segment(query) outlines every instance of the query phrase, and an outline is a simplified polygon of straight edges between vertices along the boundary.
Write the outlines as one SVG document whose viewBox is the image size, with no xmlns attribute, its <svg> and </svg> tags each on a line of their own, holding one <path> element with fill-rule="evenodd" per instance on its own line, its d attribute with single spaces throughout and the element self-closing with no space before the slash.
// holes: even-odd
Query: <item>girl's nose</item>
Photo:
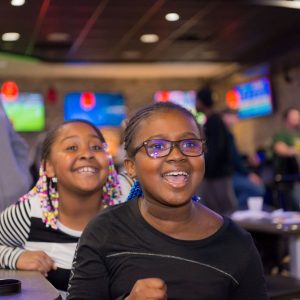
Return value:
<svg viewBox="0 0 300 300">
<path fill-rule="evenodd" d="M 92 152 L 90 148 L 87 148 L 85 149 L 81 152 L 81 154 L 80 158 L 83 159 L 90 159 L 94 158 L 94 155 L 93 150 Z"/>
</svg>

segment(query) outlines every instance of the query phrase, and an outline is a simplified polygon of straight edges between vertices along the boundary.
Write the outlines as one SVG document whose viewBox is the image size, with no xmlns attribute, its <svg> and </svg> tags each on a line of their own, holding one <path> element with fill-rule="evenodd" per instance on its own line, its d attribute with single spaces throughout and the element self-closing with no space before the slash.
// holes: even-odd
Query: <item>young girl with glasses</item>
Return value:
<svg viewBox="0 0 300 300">
<path fill-rule="evenodd" d="M 262 267 L 259 256 L 250 235 L 233 223 L 229 218 L 219 215 L 202 205 L 195 192 L 203 177 L 205 169 L 204 162 L 204 139 L 200 129 L 192 114 L 183 108 L 170 103 L 158 103 L 142 108 L 131 118 L 125 131 L 124 141 L 127 154 L 124 163 L 128 173 L 135 181 L 126 203 L 114 207 L 100 214 L 86 228 L 79 243 L 70 280 L 67 299 L 99 299 L 103 300 L 114 299 L 137 300 L 149 299 L 156 300 L 174 299 L 215 300 L 263 300 L 268 299 Z"/>
</svg>

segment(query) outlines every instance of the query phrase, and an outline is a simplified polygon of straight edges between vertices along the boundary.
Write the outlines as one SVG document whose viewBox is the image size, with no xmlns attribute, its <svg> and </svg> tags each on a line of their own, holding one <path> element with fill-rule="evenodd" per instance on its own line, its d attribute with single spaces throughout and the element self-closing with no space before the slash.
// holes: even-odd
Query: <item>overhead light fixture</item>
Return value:
<svg viewBox="0 0 300 300">
<path fill-rule="evenodd" d="M 179 20 L 180 16 L 176 13 L 169 13 L 165 15 L 165 19 L 168 21 L 173 22 Z"/>
<path fill-rule="evenodd" d="M 253 3 L 258 5 L 273 6 L 289 8 L 300 9 L 300 1 L 296 0 L 293 1 L 289 0 L 254 0 Z"/>
<path fill-rule="evenodd" d="M 2 34 L 2 40 L 5 41 L 16 41 L 20 38 L 20 34 L 16 32 L 9 32 Z"/>
<path fill-rule="evenodd" d="M 61 42 L 68 41 L 70 39 L 70 35 L 68 33 L 58 32 L 53 32 L 55 33 L 51 33 L 47 35 L 47 40 L 53 42 Z"/>
<path fill-rule="evenodd" d="M 25 4 L 25 0 L 11 0 L 11 5 L 14 6 L 21 6 Z"/>
<path fill-rule="evenodd" d="M 159 36 L 155 34 L 145 34 L 140 37 L 140 41 L 144 43 L 154 43 L 158 41 L 159 40 Z"/>
</svg>

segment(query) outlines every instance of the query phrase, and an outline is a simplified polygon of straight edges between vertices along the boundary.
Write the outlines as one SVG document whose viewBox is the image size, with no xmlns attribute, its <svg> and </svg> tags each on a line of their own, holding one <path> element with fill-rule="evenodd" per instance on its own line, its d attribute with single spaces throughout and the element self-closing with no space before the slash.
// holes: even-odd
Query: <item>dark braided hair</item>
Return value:
<svg viewBox="0 0 300 300">
<path fill-rule="evenodd" d="M 184 113 L 188 117 L 193 119 L 199 130 L 200 135 L 203 136 L 203 132 L 201 126 L 197 122 L 193 114 L 189 111 L 183 107 L 173 103 L 169 102 L 160 102 L 145 106 L 140 109 L 130 118 L 127 126 L 124 132 L 124 147 L 128 155 L 131 156 L 131 148 L 132 142 L 138 129 L 141 122 L 149 117 L 154 113 L 158 111 L 178 111 Z"/>
</svg>

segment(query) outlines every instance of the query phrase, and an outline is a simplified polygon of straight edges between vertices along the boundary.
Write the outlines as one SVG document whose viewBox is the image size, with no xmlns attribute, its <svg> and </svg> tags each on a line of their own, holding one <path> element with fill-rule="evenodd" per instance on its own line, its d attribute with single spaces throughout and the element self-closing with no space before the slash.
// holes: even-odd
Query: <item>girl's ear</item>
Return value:
<svg viewBox="0 0 300 300">
<path fill-rule="evenodd" d="M 132 178 L 132 179 L 136 177 L 135 164 L 134 160 L 130 158 L 126 157 L 125 156 L 124 162 L 124 166 L 130 178 Z"/>
<path fill-rule="evenodd" d="M 49 160 L 48 160 L 44 162 L 45 166 L 46 176 L 49 178 L 54 177 L 56 175 L 54 169 L 53 165 L 52 164 Z"/>
</svg>

